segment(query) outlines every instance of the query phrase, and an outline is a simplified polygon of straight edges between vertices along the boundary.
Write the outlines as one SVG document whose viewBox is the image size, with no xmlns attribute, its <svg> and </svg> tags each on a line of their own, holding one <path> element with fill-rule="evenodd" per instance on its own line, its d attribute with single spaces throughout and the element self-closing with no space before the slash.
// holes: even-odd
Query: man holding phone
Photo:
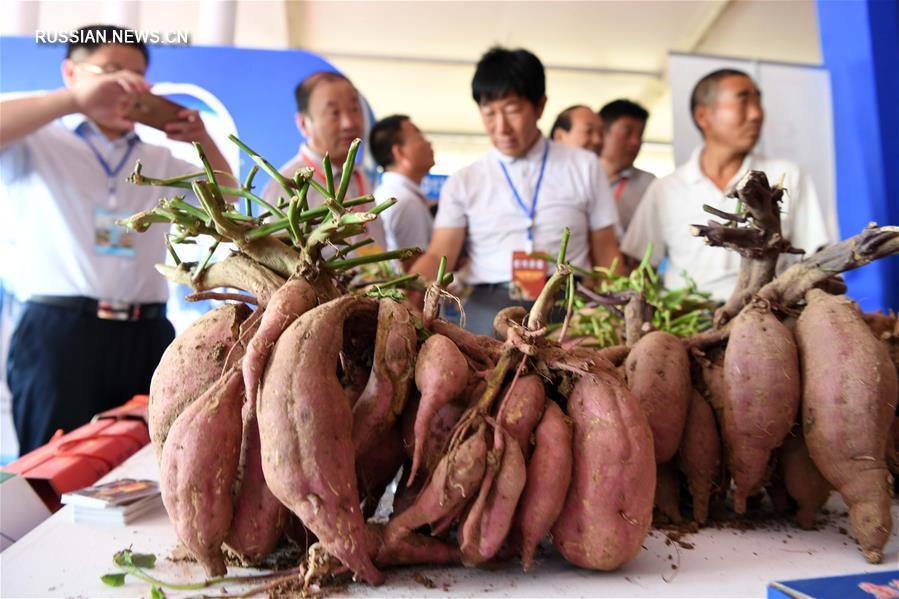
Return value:
<svg viewBox="0 0 899 599">
<path fill-rule="evenodd" d="M 29 298 L 11 342 L 7 370 L 8 383 L 13 395 L 13 416 L 22 454 L 42 445 L 60 428 L 68 431 L 89 421 L 94 414 L 122 403 L 135 394 L 147 392 L 153 371 L 175 332 L 165 316 L 167 284 L 152 267 L 165 259 L 162 227 L 137 235 L 114 224 L 117 219 L 154 206 L 162 192 L 158 188 L 133 186 L 125 180 L 138 159 L 149 176 L 166 178 L 197 170 L 193 164 L 175 158 L 167 148 L 143 143 L 133 130 L 134 122 L 128 115 L 137 95 L 149 93 L 150 85 L 144 77 L 148 64 L 148 49 L 142 44 L 94 44 L 100 31 L 113 40 L 112 26 L 89 26 L 78 31 L 82 34 L 69 44 L 62 66 L 64 88 L 0 103 L 0 183 L 17 210 L 7 229 L 15 236 L 16 252 L 27 265 L 16 282 L 16 292 Z M 214 169 L 230 172 L 230 168 L 195 110 L 181 109 L 163 127 L 171 140 L 201 143 Z"/>
</svg>

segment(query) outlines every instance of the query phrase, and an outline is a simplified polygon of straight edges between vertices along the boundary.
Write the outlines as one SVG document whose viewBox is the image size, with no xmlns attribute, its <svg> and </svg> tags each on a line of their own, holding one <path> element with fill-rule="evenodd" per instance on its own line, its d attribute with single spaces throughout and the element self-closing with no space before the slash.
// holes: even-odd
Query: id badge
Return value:
<svg viewBox="0 0 899 599">
<path fill-rule="evenodd" d="M 356 254 L 359 256 L 368 256 L 377 254 L 382 253 L 385 251 L 380 245 L 375 242 L 361 247 L 356 250 Z"/>
<path fill-rule="evenodd" d="M 535 257 L 524 251 L 514 251 L 512 255 L 512 278 L 510 288 L 510 299 L 522 301 L 533 301 L 537 299 L 547 280 L 547 264 L 544 259 Z"/>
<path fill-rule="evenodd" d="M 116 212 L 101 208 L 96 208 L 94 217 L 95 251 L 100 254 L 131 258 L 135 256 L 134 244 L 136 233 L 117 224 L 116 220 L 127 218 L 129 214 Z"/>
</svg>

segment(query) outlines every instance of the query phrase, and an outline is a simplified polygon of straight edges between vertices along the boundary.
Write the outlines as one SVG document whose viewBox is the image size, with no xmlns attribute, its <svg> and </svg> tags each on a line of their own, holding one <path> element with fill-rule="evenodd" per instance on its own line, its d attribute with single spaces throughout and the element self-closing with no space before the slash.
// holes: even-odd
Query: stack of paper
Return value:
<svg viewBox="0 0 899 599">
<path fill-rule="evenodd" d="M 62 503 L 73 506 L 73 517 L 75 522 L 116 524 L 123 525 L 128 524 L 142 515 L 154 509 L 162 503 L 158 483 L 150 480 L 121 479 L 112 482 L 85 488 L 62 495 Z"/>
</svg>

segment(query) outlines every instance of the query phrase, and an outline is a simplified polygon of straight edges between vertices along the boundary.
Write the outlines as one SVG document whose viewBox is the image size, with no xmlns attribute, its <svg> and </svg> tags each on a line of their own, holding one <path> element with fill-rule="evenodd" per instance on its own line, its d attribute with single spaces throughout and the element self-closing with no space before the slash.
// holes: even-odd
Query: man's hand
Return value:
<svg viewBox="0 0 899 599">
<path fill-rule="evenodd" d="M 133 127 L 134 122 L 124 117 L 133 95 L 149 91 L 151 86 L 142 76 L 127 70 L 122 70 L 114 73 L 82 78 L 69 89 L 75 105 L 75 112 L 82 113 L 91 120 L 116 128 L 129 129 Z"/>
<path fill-rule="evenodd" d="M 172 121 L 165 125 L 165 131 L 168 138 L 176 141 L 187 142 L 198 142 L 205 146 L 210 139 L 204 123 L 197 110 L 185 108 L 178 113 L 178 120 Z"/>
</svg>

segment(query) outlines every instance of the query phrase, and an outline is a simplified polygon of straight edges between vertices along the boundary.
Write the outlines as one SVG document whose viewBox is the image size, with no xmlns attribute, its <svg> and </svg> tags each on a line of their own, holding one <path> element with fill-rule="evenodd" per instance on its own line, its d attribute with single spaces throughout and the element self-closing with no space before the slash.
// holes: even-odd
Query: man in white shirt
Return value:
<svg viewBox="0 0 899 599">
<path fill-rule="evenodd" d="M 278 170 L 290 180 L 301 169 L 308 167 L 314 170 L 316 179 L 324 185 L 326 179 L 322 166 L 324 155 L 328 154 L 330 158 L 336 187 L 342 176 L 342 169 L 353 140 L 363 136 L 364 115 L 357 90 L 345 76 L 336 72 L 320 71 L 308 76 L 295 87 L 297 110 L 295 117 L 296 126 L 305 139 L 296 155 Z M 370 193 L 371 188 L 361 167 L 355 164 L 345 198 L 350 199 Z M 365 252 L 381 252 L 386 245 L 383 226 L 379 219 L 368 224 L 367 231 L 375 243 L 366 247 Z M 281 197 L 286 197 L 286 193 L 274 179 L 264 188 L 262 198 L 275 205 Z M 324 198 L 311 187 L 306 198 L 310 208 L 321 206 Z M 370 209 L 371 203 L 359 209 Z M 360 238 L 352 238 L 350 242 L 356 242 Z"/>
<path fill-rule="evenodd" d="M 562 144 L 585 149 L 600 155 L 603 147 L 603 127 L 598 114 L 588 107 L 583 105 L 574 105 L 562 111 L 557 117 L 550 131 L 549 137 L 554 141 Z"/>
<path fill-rule="evenodd" d="M 447 257 L 447 268 L 453 271 L 464 247 L 470 262 L 464 282 L 474 287 L 465 304 L 468 329 L 483 334 L 491 334 L 494 314 L 505 306 L 516 304 L 528 306 L 531 302 L 512 297 L 538 274 L 545 278 L 545 264 L 536 269 L 534 261 L 520 259 L 533 251 L 556 255 L 566 226 L 571 232 L 566 258 L 577 267 L 607 266 L 620 257 L 616 237 L 617 217 L 606 178 L 594 153 L 554 143 L 542 136 L 537 124 L 546 104 L 544 68 L 538 57 L 527 51 L 492 48 L 479 60 L 472 83 L 472 97 L 478 105 L 484 127 L 494 148 L 477 161 L 452 175 L 442 188 L 431 244 L 411 269 L 427 279 L 435 278 L 442 255 Z"/>
<path fill-rule="evenodd" d="M 621 228 L 626 231 L 636 209 L 646 190 L 655 178 L 653 174 L 635 167 L 634 162 L 641 149 L 644 130 L 649 114 L 643 107 L 636 103 L 623 99 L 618 99 L 603 106 L 598 115 L 602 125 L 604 142 L 600 159 L 607 174 L 618 211 Z"/>
<path fill-rule="evenodd" d="M 104 44 L 93 41 L 124 30 L 108 26 L 92 26 L 79 29 L 79 36 L 70 43 L 62 67 L 65 88 L 0 103 L 0 168 L 5 195 L 18 203 L 9 226 L 19 258 L 27 264 L 15 281 L 18 294 L 29 298 L 10 344 L 6 378 L 13 396 L 13 417 L 22 454 L 46 443 L 57 429 L 71 430 L 89 421 L 96 413 L 120 405 L 136 394 L 147 393 L 153 371 L 175 333 L 165 314 L 168 285 L 152 266 L 165 261 L 164 228 L 157 226 L 140 235 L 116 225 L 115 220 L 152 207 L 165 192 L 158 188 L 130 185 L 125 179 L 138 159 L 149 176 L 166 178 L 197 171 L 195 166 L 174 157 L 168 149 L 143 143 L 124 114 L 132 94 L 150 90 L 144 77 L 149 61 L 144 44 Z M 227 172 L 231 169 L 208 134 L 196 110 L 185 109 L 164 128 L 171 140 L 200 142 L 214 169 Z"/>
<path fill-rule="evenodd" d="M 387 250 L 393 250 L 405 247 L 427 248 L 430 241 L 433 225 L 433 218 L 425 195 L 420 186 L 421 182 L 435 162 L 432 146 L 413 122 L 405 115 L 391 115 L 377 122 L 370 131 L 369 144 L 374 159 L 383 170 L 381 181 L 374 193 L 376 202 L 380 204 L 394 197 L 398 202 L 381 214 L 386 235 Z M 404 261 L 404 269 L 408 270 L 417 257 Z"/>
<path fill-rule="evenodd" d="M 656 180 L 649 187 L 636 212 L 622 244 L 623 253 L 640 260 L 649 242 L 653 244 L 652 263 L 657 266 L 667 255 L 668 263 L 663 282 L 667 288 L 683 288 L 689 276 L 700 290 L 710 292 L 716 301 L 726 301 L 735 287 L 740 263 L 740 255 L 724 248 L 707 246 L 703 239 L 690 235 L 690 224 L 705 224 L 712 217 L 702 209 L 703 203 L 730 213 L 736 212 L 736 199 L 727 196 L 747 170 L 763 170 L 772 184 L 782 177 L 787 193 L 781 206 L 783 234 L 793 245 L 810 253 L 835 240 L 836 233 L 827 231 L 824 215 L 811 181 L 791 162 L 768 159 L 750 154 L 760 135 L 764 115 L 758 88 L 749 76 L 739 70 L 723 69 L 707 75 L 697 83 L 690 98 L 694 122 L 703 134 L 704 145 L 694 151 L 689 161 L 670 175 Z M 789 260 L 789 256 L 781 256 L 781 262 Z"/>
</svg>

